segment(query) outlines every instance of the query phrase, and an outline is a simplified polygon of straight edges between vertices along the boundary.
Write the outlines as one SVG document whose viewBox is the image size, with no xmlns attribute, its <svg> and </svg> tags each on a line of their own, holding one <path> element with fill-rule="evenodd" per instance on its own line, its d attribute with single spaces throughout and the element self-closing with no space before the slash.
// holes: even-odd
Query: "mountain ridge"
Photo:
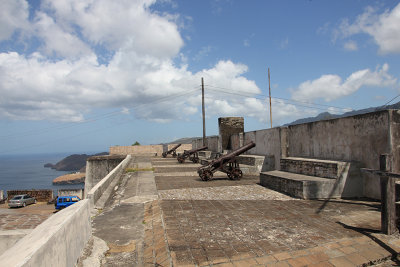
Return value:
<svg viewBox="0 0 400 267">
<path fill-rule="evenodd" d="M 363 109 L 350 111 L 342 114 L 332 114 L 328 112 L 325 112 L 321 113 L 314 117 L 301 118 L 290 123 L 284 124 L 283 126 L 297 125 L 298 124 L 313 122 L 332 119 L 341 118 L 345 117 L 358 115 L 382 110 L 391 109 L 400 109 L 400 101 L 396 103 L 391 105 L 385 105 L 376 107 L 372 107 Z"/>
</svg>

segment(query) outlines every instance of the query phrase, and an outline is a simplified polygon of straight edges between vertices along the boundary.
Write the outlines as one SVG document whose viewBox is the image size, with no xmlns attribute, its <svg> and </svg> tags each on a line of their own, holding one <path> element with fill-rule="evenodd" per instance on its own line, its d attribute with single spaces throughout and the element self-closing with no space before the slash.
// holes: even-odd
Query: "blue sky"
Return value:
<svg viewBox="0 0 400 267">
<path fill-rule="evenodd" d="M 205 1 L 171 0 L 110 1 L 106 0 L 64 0 L 50 1 L 0 0 L 0 153 L 9 154 L 66 152 L 77 153 L 107 151 L 111 145 L 130 145 L 136 141 L 146 145 L 168 142 L 178 138 L 202 135 L 200 78 L 204 76 L 206 97 L 207 135 L 217 135 L 217 118 L 227 116 L 244 116 L 246 131 L 270 128 L 267 68 L 271 71 L 273 127 L 304 117 L 314 116 L 325 111 L 340 114 L 350 110 L 382 105 L 400 93 L 400 1 L 333 1 L 321 0 L 263 1 L 209 0 Z"/>
</svg>

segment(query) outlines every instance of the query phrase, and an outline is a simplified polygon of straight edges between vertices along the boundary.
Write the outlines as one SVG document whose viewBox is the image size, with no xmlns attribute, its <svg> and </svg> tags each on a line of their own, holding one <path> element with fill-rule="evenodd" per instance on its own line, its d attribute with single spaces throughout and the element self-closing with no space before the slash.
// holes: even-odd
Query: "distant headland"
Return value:
<svg viewBox="0 0 400 267">
<path fill-rule="evenodd" d="M 58 171 L 68 171 L 83 172 L 85 171 L 86 161 L 88 157 L 95 156 L 108 155 L 108 153 L 106 152 L 96 154 L 92 155 L 82 154 L 75 154 L 68 156 L 55 164 L 49 163 L 44 164 L 45 169 L 46 168 L 50 168 L 54 169 Z"/>
<path fill-rule="evenodd" d="M 77 184 L 84 183 L 85 179 L 85 175 L 86 163 L 87 158 L 94 156 L 108 155 L 108 153 L 106 152 L 96 154 L 92 155 L 82 154 L 75 154 L 68 156 L 55 164 L 49 163 L 44 164 L 44 168 L 50 168 L 54 169 L 58 171 L 72 171 L 77 173 L 68 174 L 60 176 L 53 180 L 53 184 L 61 185 L 64 184 Z"/>
</svg>

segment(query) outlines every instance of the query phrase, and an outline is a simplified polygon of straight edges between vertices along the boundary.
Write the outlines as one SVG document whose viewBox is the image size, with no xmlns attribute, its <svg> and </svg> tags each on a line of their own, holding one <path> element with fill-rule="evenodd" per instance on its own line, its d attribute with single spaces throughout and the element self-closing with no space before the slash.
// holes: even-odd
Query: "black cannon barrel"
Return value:
<svg viewBox="0 0 400 267">
<path fill-rule="evenodd" d="M 251 142 L 229 153 L 218 158 L 214 160 L 209 164 L 213 165 L 223 163 L 245 152 L 256 146 L 254 142 L 252 140 Z"/>
<path fill-rule="evenodd" d="M 168 150 L 168 152 L 171 152 L 175 150 L 183 144 L 177 144 L 177 145 L 172 148 L 173 149 Z"/>
<path fill-rule="evenodd" d="M 184 151 L 186 152 L 184 153 L 191 154 L 201 151 L 208 149 L 208 146 L 204 146 L 204 147 L 193 149 L 186 151 Z"/>
</svg>

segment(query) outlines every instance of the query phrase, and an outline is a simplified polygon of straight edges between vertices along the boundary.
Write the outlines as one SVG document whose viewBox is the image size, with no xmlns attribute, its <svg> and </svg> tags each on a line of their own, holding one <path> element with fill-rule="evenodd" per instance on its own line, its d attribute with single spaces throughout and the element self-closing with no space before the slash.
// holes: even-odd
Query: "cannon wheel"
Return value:
<svg viewBox="0 0 400 267">
<path fill-rule="evenodd" d="M 185 158 L 181 157 L 178 157 L 177 159 L 179 163 L 184 163 L 185 162 Z"/>
<path fill-rule="evenodd" d="M 163 152 L 162 155 L 163 158 L 166 158 L 167 154 L 168 153 Z"/>
<path fill-rule="evenodd" d="M 204 181 L 208 181 L 212 179 L 213 175 L 213 173 L 209 170 L 202 170 L 199 174 L 200 178 Z"/>
<path fill-rule="evenodd" d="M 174 151 L 172 155 L 173 157 L 177 157 L 177 153 Z"/>
<path fill-rule="evenodd" d="M 241 170 L 239 169 L 234 169 L 232 172 L 232 179 L 239 180 L 242 178 L 243 174 Z"/>
<path fill-rule="evenodd" d="M 199 161 L 199 159 L 194 157 L 190 160 L 194 163 L 198 163 Z"/>
</svg>

